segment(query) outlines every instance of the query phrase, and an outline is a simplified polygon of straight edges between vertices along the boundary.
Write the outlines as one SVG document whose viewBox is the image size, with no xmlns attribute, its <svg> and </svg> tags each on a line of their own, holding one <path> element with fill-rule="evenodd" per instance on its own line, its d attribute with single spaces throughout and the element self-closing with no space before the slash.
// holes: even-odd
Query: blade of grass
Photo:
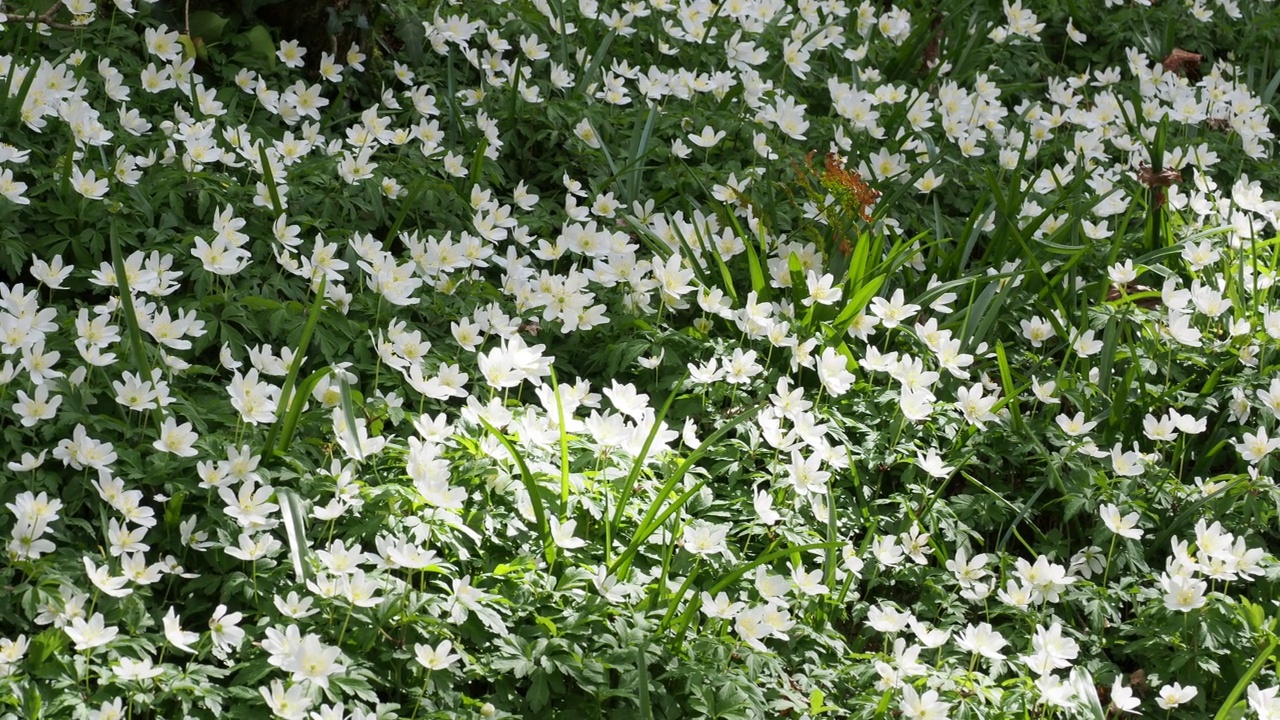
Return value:
<svg viewBox="0 0 1280 720">
<path fill-rule="evenodd" d="M 541 489 L 522 455 L 512 442 L 502 433 L 483 418 L 479 418 L 484 427 L 508 450 L 519 471 L 521 481 L 529 495 L 545 557 L 549 566 L 554 563 L 555 553 L 555 547 L 551 540 L 549 526 L 540 493 Z"/>
<path fill-rule="evenodd" d="M 1083 667 L 1077 667 L 1072 669 L 1070 676 L 1070 682 L 1075 689 L 1077 695 L 1083 702 L 1083 708 L 1089 720 L 1106 720 L 1106 715 L 1099 700 L 1097 686 L 1091 673 Z"/>
<path fill-rule="evenodd" d="M 648 663 L 646 658 L 647 642 L 642 642 L 636 649 L 637 658 L 638 690 L 638 703 L 641 720 L 652 720 L 653 716 L 650 697 L 649 683 L 650 683 Z"/>
<path fill-rule="evenodd" d="M 1018 395 L 1018 389 L 1014 383 L 1004 344 L 997 340 L 996 347 L 997 357 L 1003 388 L 1011 410 L 1011 420 L 1012 428 L 1015 433 L 1021 432 L 1022 420 Z"/>
<path fill-rule="evenodd" d="M 839 315 L 831 323 L 831 327 L 827 337 L 829 341 L 843 335 L 859 312 L 863 310 L 883 284 L 886 279 L 886 275 L 878 275 L 869 280 L 854 293 Z"/>
<path fill-rule="evenodd" d="M 653 425 L 632 465 L 619 494 L 617 506 L 611 519 L 606 520 L 607 539 L 605 554 L 607 565 L 611 547 L 611 540 L 619 528 L 626 508 L 648 452 L 661 427 L 662 422 L 682 387 L 686 376 L 682 376 L 675 384 L 654 419 Z"/>
<path fill-rule="evenodd" d="M 1240 696 L 1245 693 L 1247 686 L 1260 671 L 1275 652 L 1280 640 L 1273 636 L 1269 643 L 1259 654 L 1247 670 L 1239 679 L 1226 698 L 1215 715 L 1213 720 L 1227 720 L 1232 715 L 1232 711 Z"/>
<path fill-rule="evenodd" d="M 631 560 L 645 541 L 704 484 L 705 480 L 697 482 L 662 510 L 663 504 L 672 494 L 675 488 L 696 461 L 701 458 L 714 443 L 738 425 L 755 415 L 764 405 L 756 404 L 720 427 L 707 438 L 681 462 L 657 493 L 641 521 L 630 543 L 609 568 L 610 573 L 624 580 Z M 626 507 L 620 503 L 616 519 L 620 519 L 621 513 Z M 633 475 L 638 473 L 633 468 Z"/>
<path fill-rule="evenodd" d="M 561 505 L 564 512 L 566 512 L 569 504 L 570 478 L 570 470 L 568 448 L 568 434 L 565 424 L 564 409 L 557 376 L 554 367 L 550 367 L 550 374 L 556 406 L 559 435 L 561 484 Z"/>
<path fill-rule="evenodd" d="M 763 219 L 756 225 L 759 229 L 754 237 L 749 236 L 738 219 L 737 215 L 726 206 L 722 206 L 722 215 L 726 221 L 733 229 L 735 234 L 743 241 L 748 259 L 752 290 L 757 293 L 760 300 L 767 300 L 766 294 L 770 291 L 770 286 L 766 281 L 763 267 L 760 258 L 768 256 L 768 249 L 766 243 L 766 232 Z"/>
<path fill-rule="evenodd" d="M 258 148 L 260 161 L 262 165 L 262 171 L 272 204 L 272 208 L 276 217 L 284 214 L 277 187 L 266 150 L 266 144 L 260 144 Z"/>
<path fill-rule="evenodd" d="M 639 134 L 635 137 L 627 163 L 629 167 L 626 173 L 626 178 L 623 184 L 624 189 L 623 202 L 629 205 L 639 200 L 644 168 L 641 161 L 648 153 L 652 136 L 653 127 L 658 114 L 658 107 L 656 103 L 651 103 L 642 129 Z"/>
<path fill-rule="evenodd" d="M 340 405 L 347 430 L 354 447 L 359 450 L 358 428 L 353 395 L 344 375 L 339 377 Z"/>
<path fill-rule="evenodd" d="M 842 542 L 822 542 L 796 546 L 789 546 L 766 553 L 749 562 L 739 564 L 710 588 L 707 592 L 712 596 L 724 590 L 757 567 L 774 561 L 780 558 L 814 550 L 835 550 L 842 546 Z M 679 617 L 679 625 L 674 636 L 678 644 L 694 614 L 701 605 L 700 596 L 693 596 L 685 610 Z M 666 623 L 665 617 L 663 623 L 659 627 L 660 631 Z M 680 599 L 674 598 L 673 605 Z"/>
<path fill-rule="evenodd" d="M 309 314 L 298 343 L 294 351 L 294 356 L 281 391 L 276 420 L 269 431 L 263 447 L 262 456 L 267 457 L 283 451 L 284 445 L 276 446 L 275 441 L 279 434 L 286 415 L 294 413 L 290 404 L 305 352 L 308 347 L 319 318 L 320 312 L 325 300 L 326 275 L 322 275 Z M 305 402 L 305 396 L 300 396 L 301 402 Z M 355 433 L 356 429 L 353 424 L 350 429 Z M 280 409 L 287 409 L 283 413 Z M 299 406 L 298 413 L 302 412 Z"/>
<path fill-rule="evenodd" d="M 304 521 L 305 515 L 300 497 L 294 489 L 276 487 L 276 494 L 284 521 L 290 552 L 290 557 L 294 568 L 296 581 L 304 585 L 309 579 L 309 564 L 305 561 L 309 547 L 302 542 L 306 538 Z"/>
<path fill-rule="evenodd" d="M 120 295 L 120 306 L 125 322 L 135 369 L 143 382 L 149 382 L 153 380 L 151 369 L 147 360 L 140 326 L 136 312 L 132 290 L 129 286 L 123 253 L 119 241 L 117 225 L 113 215 L 109 228 L 109 240 L 112 252 L 113 268 L 116 276 L 117 290 Z M 163 406 L 158 406 L 152 414 L 158 429 L 163 427 L 163 419 L 165 412 Z"/>
<path fill-rule="evenodd" d="M 609 57 L 608 50 L 616 36 L 616 30 L 611 29 L 602 41 L 596 51 L 592 55 L 590 63 L 579 78 L 573 93 L 573 97 L 582 97 L 593 80 L 604 60 Z"/>
<path fill-rule="evenodd" d="M 306 403 L 305 398 L 309 396 L 319 381 L 332 372 L 332 367 L 324 367 L 308 376 L 298 387 L 296 395 L 290 404 L 288 412 L 281 427 L 280 434 L 277 444 L 277 453 L 290 445 L 302 412 L 303 408 Z"/>
</svg>

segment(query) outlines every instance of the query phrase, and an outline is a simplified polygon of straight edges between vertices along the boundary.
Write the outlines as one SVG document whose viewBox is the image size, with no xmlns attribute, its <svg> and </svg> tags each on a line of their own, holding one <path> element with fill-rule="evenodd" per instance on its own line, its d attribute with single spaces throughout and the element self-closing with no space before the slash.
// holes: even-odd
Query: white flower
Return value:
<svg viewBox="0 0 1280 720">
<path fill-rule="evenodd" d="M 442 641 L 435 647 L 423 644 L 415 644 L 415 658 L 424 667 L 432 671 L 444 669 L 450 666 L 460 659 L 462 655 L 455 653 L 451 653 L 453 643 L 448 639 Z"/>
<path fill-rule="evenodd" d="M 1123 452 L 1121 446 L 1118 442 L 1112 449 L 1110 455 L 1112 462 L 1113 471 L 1118 475 L 1129 477 L 1137 477 L 1144 473 L 1143 455 L 1136 451 Z"/>
<path fill-rule="evenodd" d="M 300 46 L 300 42 L 293 40 L 283 40 L 276 54 L 280 61 L 290 68 L 299 68 L 303 66 L 304 62 L 303 58 L 307 52 L 306 48 Z"/>
<path fill-rule="evenodd" d="M 282 670 L 293 673 L 292 678 L 294 682 L 308 681 L 322 688 L 327 688 L 329 676 L 343 671 L 346 667 L 338 662 L 341 652 L 339 648 L 325 645 L 318 636 L 309 634 L 303 637 L 299 646 L 281 665 Z"/>
<path fill-rule="evenodd" d="M 1160 583 L 1165 592 L 1164 599 L 1165 607 L 1171 611 L 1188 612 L 1203 607 L 1206 603 L 1205 593 L 1208 585 L 1203 581 L 1181 576 L 1171 576 L 1167 573 L 1160 576 Z"/>
<path fill-rule="evenodd" d="M 874 630 L 884 633 L 895 633 L 907 628 L 913 617 L 911 613 L 901 611 L 891 606 L 879 604 L 869 608 L 866 623 Z"/>
<path fill-rule="evenodd" d="M 1053 395 L 1057 389 L 1056 382 L 1051 380 L 1041 384 L 1037 378 L 1033 378 L 1032 383 L 1032 389 L 1034 394 L 1039 401 L 1046 404 L 1060 404 L 1060 400 Z"/>
<path fill-rule="evenodd" d="M 976 383 L 969 388 L 960 387 L 957 391 L 956 405 L 961 411 L 967 421 L 981 429 L 985 429 L 985 423 L 994 421 L 999 418 L 991 411 L 999 399 L 996 395 L 984 396 L 984 389 L 981 383 Z"/>
<path fill-rule="evenodd" d="M 920 310 L 920 306 L 906 303 L 903 290 L 899 287 L 888 301 L 881 297 L 872 298 L 870 306 L 872 313 L 879 318 L 881 325 L 888 329 L 894 328 L 900 323 L 909 319 Z"/>
<path fill-rule="evenodd" d="M 993 629 L 991 625 L 984 622 L 976 626 L 968 625 L 956 638 L 957 646 L 973 654 L 980 655 L 994 661 L 1002 660 L 1005 656 L 999 651 L 1008 643 L 1001 634 Z"/>
<path fill-rule="evenodd" d="M 1122 677 L 1117 675 L 1113 683 L 1110 694 L 1111 702 L 1111 706 L 1121 712 L 1132 713 L 1136 713 L 1141 701 L 1135 696 L 1133 690 L 1129 687 L 1122 686 Z"/>
<path fill-rule="evenodd" d="M 1170 309 L 1168 315 L 1164 331 L 1178 343 L 1191 347 L 1200 347 L 1202 335 L 1200 331 L 1190 325 L 1190 317 Z"/>
<path fill-rule="evenodd" d="M 937 478 L 948 478 L 955 468 L 945 464 L 935 448 L 929 448 L 927 452 L 923 455 L 917 452 L 916 459 L 916 465 L 930 475 Z"/>
<path fill-rule="evenodd" d="M 270 708 L 275 717 L 285 720 L 304 720 L 312 702 L 308 695 L 307 686 L 299 683 L 292 684 L 286 692 L 282 681 L 274 680 L 269 687 L 259 688 L 259 692 Z"/>
<path fill-rule="evenodd" d="M 926 390 L 914 391 L 903 387 L 900 395 L 899 406 L 904 416 L 910 420 L 919 421 L 927 419 L 933 413 L 933 395 Z"/>
<path fill-rule="evenodd" d="M 1038 315 L 1029 319 L 1020 320 L 1020 326 L 1023 337 L 1029 340 L 1033 347 L 1041 347 L 1043 343 L 1052 338 L 1056 335 L 1056 331 L 1051 323 Z"/>
<path fill-rule="evenodd" d="M 920 193 L 925 194 L 929 193 L 941 186 L 945 178 L 945 175 L 935 175 L 932 169 L 928 169 L 914 184 L 914 185 Z"/>
<path fill-rule="evenodd" d="M 827 273 L 820 277 L 814 271 L 809 271 L 806 278 L 808 296 L 801 301 L 807 308 L 815 303 L 823 305 L 830 305 L 839 301 L 842 295 L 842 288 L 832 286 L 835 281 L 834 275 Z"/>
<path fill-rule="evenodd" d="M 693 134 L 691 133 L 687 136 L 689 141 L 702 148 L 710 148 L 714 146 L 727 135 L 725 131 L 717 131 L 709 125 L 704 127 L 700 134 Z"/>
<path fill-rule="evenodd" d="M 138 660 L 125 656 L 120 656 L 117 664 L 112 669 L 115 676 L 123 680 L 142 680 L 154 678 L 163 673 L 163 669 L 154 667 L 151 658 L 144 658 Z"/>
<path fill-rule="evenodd" d="M 1140 539 L 1145 532 L 1136 526 L 1140 517 L 1138 512 L 1132 512 L 1122 518 L 1118 507 L 1113 504 L 1105 504 L 1100 509 L 1100 516 L 1107 528 L 1112 532 L 1129 539 Z"/>
<path fill-rule="evenodd" d="M 1083 33 L 1076 29 L 1073 23 L 1073 18 L 1069 18 L 1066 33 L 1071 40 L 1077 44 L 1084 44 L 1087 40 L 1087 36 Z"/>
<path fill-rule="evenodd" d="M 1089 238 L 1095 240 L 1102 240 L 1110 237 L 1113 233 L 1108 226 L 1108 221 L 1104 219 L 1096 225 L 1088 220 L 1082 220 L 1082 228 L 1085 235 Z"/>
<path fill-rule="evenodd" d="M 553 540 L 558 547 L 567 550 L 577 549 L 586 545 L 586 540 L 573 536 L 576 529 L 576 520 L 571 519 L 561 523 L 555 516 L 548 517 Z"/>
<path fill-rule="evenodd" d="M 767 489 L 758 489 L 754 496 L 753 507 L 760 521 L 766 525 L 772 525 L 780 522 L 782 518 L 780 514 L 773 509 L 773 497 Z"/>
<path fill-rule="evenodd" d="M 824 578 L 822 568 L 807 572 L 802 567 L 798 565 L 792 568 L 792 579 L 796 588 L 806 595 L 815 596 L 824 595 L 829 592 L 829 588 L 820 581 Z"/>
<path fill-rule="evenodd" d="M 848 392 L 856 378 L 854 374 L 848 370 L 848 359 L 833 347 L 825 347 L 819 358 L 817 370 L 821 381 L 825 389 L 832 395 L 838 397 Z"/>
<path fill-rule="evenodd" d="M 112 641 L 119 633 L 118 628 L 105 626 L 105 617 L 100 613 L 96 613 L 88 620 L 78 617 L 73 619 L 63 628 L 70 639 L 75 642 L 75 650 L 87 650 L 104 645 Z"/>
<path fill-rule="evenodd" d="M 587 145 L 594 149 L 599 149 L 601 145 L 600 139 L 594 128 L 588 119 L 584 118 L 575 126 L 574 131 L 575 135 Z"/>
<path fill-rule="evenodd" d="M 692 554 L 705 557 L 715 554 L 729 555 L 726 539 L 731 526 L 714 524 L 701 520 L 696 520 L 685 527 L 682 537 L 682 542 L 685 549 Z"/>
<path fill-rule="evenodd" d="M 715 619 L 733 619 L 745 608 L 745 604 L 741 602 L 732 602 L 724 591 L 720 592 L 713 598 L 708 592 L 703 591 L 700 597 L 701 601 L 700 610 L 710 618 Z"/>
<path fill-rule="evenodd" d="M 1280 690 L 1280 686 L 1274 686 L 1262 691 L 1254 682 L 1248 686 L 1247 693 L 1248 701 L 1250 706 L 1258 716 L 1259 720 L 1280 720 L 1280 699 L 1277 698 L 1277 694 Z"/>
<path fill-rule="evenodd" d="M 1023 658 L 1029 668 L 1038 674 L 1043 675 L 1055 670 L 1070 667 L 1079 652 L 1079 646 L 1072 638 L 1062 636 L 1062 625 L 1055 622 L 1049 629 L 1037 625 L 1035 634 L 1032 640 L 1033 653 Z"/>
<path fill-rule="evenodd" d="M 177 455 L 181 457 L 194 457 L 197 453 L 193 444 L 199 439 L 190 422 L 179 425 L 173 415 L 164 419 L 159 438 L 153 442 L 153 447 L 160 451 Z"/>
<path fill-rule="evenodd" d="M 1083 412 L 1077 412 L 1074 417 L 1069 417 L 1064 414 L 1057 415 L 1055 421 L 1064 433 L 1072 437 L 1076 437 L 1087 433 L 1097 425 L 1096 421 L 1086 422 Z"/>
<path fill-rule="evenodd" d="M 903 716 L 911 720 L 946 720 L 950 704 L 941 702 L 938 693 L 934 690 L 928 690 L 922 694 L 917 694 L 916 690 L 909 684 L 904 684 L 902 690 L 903 698 L 900 706 Z"/>
<path fill-rule="evenodd" d="M 16 391 L 17 401 L 12 407 L 13 411 L 20 419 L 21 424 L 25 427 L 32 427 L 41 422 L 54 417 L 62 401 L 62 397 L 58 394 L 50 398 L 50 384 L 44 383 L 36 386 L 30 396 L 23 390 Z"/>
<path fill-rule="evenodd" d="M 1073 350 L 1081 357 L 1088 357 L 1095 354 L 1101 350 L 1103 346 L 1102 341 L 1094 339 L 1094 330 L 1087 330 L 1078 336 L 1073 343 Z"/>
<path fill-rule="evenodd" d="M 762 640 L 774 633 L 773 627 L 767 622 L 765 617 L 768 607 L 767 605 L 754 607 L 738 613 L 735 618 L 735 630 L 742 639 L 754 648 L 762 652 L 767 652 L 768 648 L 763 644 Z"/>
<path fill-rule="evenodd" d="M 211 638 L 214 644 L 214 655 L 225 658 L 229 650 L 237 649 L 245 637 L 245 631 L 238 626 L 244 615 L 238 612 L 228 614 L 226 605 L 219 604 L 215 609 L 209 622 Z"/>
<path fill-rule="evenodd" d="M 199 634 L 194 632 L 182 631 L 174 607 L 170 606 L 163 620 L 165 636 L 171 646 L 192 654 L 197 651 L 191 646 L 199 640 Z"/>
<path fill-rule="evenodd" d="M 87 557 L 82 558 L 89 579 L 100 591 L 112 597 L 121 598 L 129 595 L 134 591 L 123 588 L 127 580 L 124 576 L 114 577 L 110 576 L 109 569 L 106 565 L 98 567 Z"/>
<path fill-rule="evenodd" d="M 1133 265 L 1132 260 L 1126 260 L 1122 263 L 1118 263 L 1111 265 L 1108 269 L 1108 273 L 1109 277 L 1113 283 L 1119 286 L 1123 286 L 1137 279 L 1137 273 Z"/>
<path fill-rule="evenodd" d="M 71 186 L 80 194 L 89 200 L 100 200 L 104 198 L 108 190 L 108 182 L 107 178 L 98 179 L 93 170 L 83 173 L 78 166 L 73 166 L 70 181 Z"/>
<path fill-rule="evenodd" d="M 1236 447 L 1242 459 L 1252 464 L 1257 462 L 1275 450 L 1280 449 L 1280 438 L 1268 438 L 1265 428 L 1260 426 L 1255 434 L 1244 433 L 1242 440 L 1236 443 Z"/>
<path fill-rule="evenodd" d="M 1198 689 L 1194 686 L 1183 686 L 1177 683 L 1172 683 L 1161 688 L 1159 695 L 1156 701 L 1157 705 L 1162 709 L 1168 710 L 1185 703 L 1195 698 L 1198 693 Z"/>
</svg>

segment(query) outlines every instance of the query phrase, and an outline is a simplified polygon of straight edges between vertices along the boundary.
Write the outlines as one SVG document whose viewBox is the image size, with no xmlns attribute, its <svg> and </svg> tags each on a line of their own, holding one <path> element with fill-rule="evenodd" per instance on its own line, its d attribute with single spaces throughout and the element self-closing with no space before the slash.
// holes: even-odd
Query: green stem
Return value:
<svg viewBox="0 0 1280 720">
<path fill-rule="evenodd" d="M 410 720 L 416 720 L 423 698 L 428 688 L 432 672 L 432 670 L 428 669 L 423 685 L 422 689 L 415 704 L 414 710 Z"/>
<path fill-rule="evenodd" d="M 1117 536 L 1114 532 L 1108 553 L 1106 566 L 1102 583 L 1102 587 L 1104 591 L 1106 590 L 1108 577 L 1113 554 L 1117 540 Z"/>
</svg>

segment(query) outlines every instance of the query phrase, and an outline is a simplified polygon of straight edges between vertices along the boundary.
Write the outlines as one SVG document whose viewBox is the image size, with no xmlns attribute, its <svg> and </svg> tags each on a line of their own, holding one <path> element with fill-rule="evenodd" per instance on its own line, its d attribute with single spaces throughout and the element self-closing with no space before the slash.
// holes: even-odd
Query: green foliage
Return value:
<svg viewBox="0 0 1280 720">
<path fill-rule="evenodd" d="M 0 718 L 414 718 L 1118 717 L 1125 711 L 1221 719 L 1272 713 L 1280 663 L 1276 630 L 1278 319 L 1273 99 L 1280 84 L 1280 22 L 1264 3 L 876 3 L 676 2 L 335 3 L 299 46 L 263 23 L 284 4 L 242 3 L 240 12 L 85 1 L 10 7 L 0 28 L 0 485 L 5 554 L 0 583 Z"/>
</svg>

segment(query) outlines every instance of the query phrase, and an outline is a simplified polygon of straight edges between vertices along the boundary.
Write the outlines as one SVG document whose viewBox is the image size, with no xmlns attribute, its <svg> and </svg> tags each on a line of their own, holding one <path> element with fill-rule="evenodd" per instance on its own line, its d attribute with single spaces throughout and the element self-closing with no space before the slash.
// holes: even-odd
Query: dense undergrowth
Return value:
<svg viewBox="0 0 1280 720">
<path fill-rule="evenodd" d="M 1280 403 L 1274 98 L 1280 83 L 1280 15 L 1270 2 L 845 3 L 840 0 L 520 1 L 397 6 L 400 35 L 324 52 L 215 15 L 121 0 L 8 8 L 0 34 L 0 495 L 7 549 L 0 571 L 0 708 L 6 718 L 801 718 L 1279 717 L 1275 556 Z"/>
</svg>

